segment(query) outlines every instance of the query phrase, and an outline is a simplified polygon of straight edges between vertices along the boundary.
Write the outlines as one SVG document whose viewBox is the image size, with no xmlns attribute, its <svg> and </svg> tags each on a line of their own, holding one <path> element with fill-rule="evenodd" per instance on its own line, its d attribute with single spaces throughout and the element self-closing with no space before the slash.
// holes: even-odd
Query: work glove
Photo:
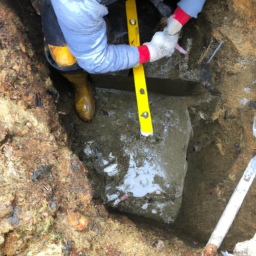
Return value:
<svg viewBox="0 0 256 256">
<path fill-rule="evenodd" d="M 178 33 L 179 33 L 182 28 L 191 17 L 180 8 L 178 7 L 168 20 L 167 25 L 164 30 L 164 31 L 167 35 L 172 36 Z"/>
<path fill-rule="evenodd" d="M 179 51 L 183 54 L 187 55 L 188 53 L 182 48 L 177 44 L 178 38 L 178 34 L 183 26 L 191 17 L 180 8 L 178 7 L 173 14 L 168 20 L 167 25 L 163 32 L 156 32 L 151 41 L 143 45 L 138 47 L 139 53 L 139 63 L 143 63 L 148 61 L 152 62 L 165 57 L 170 57 L 176 48 Z"/>
<path fill-rule="evenodd" d="M 168 35 L 164 32 L 156 32 L 151 41 L 147 43 L 143 44 L 146 45 L 148 48 L 150 57 L 148 61 L 153 62 L 160 59 L 164 57 L 170 57 L 174 51 L 177 44 L 178 38 L 179 38 L 178 34 L 171 36 Z"/>
</svg>

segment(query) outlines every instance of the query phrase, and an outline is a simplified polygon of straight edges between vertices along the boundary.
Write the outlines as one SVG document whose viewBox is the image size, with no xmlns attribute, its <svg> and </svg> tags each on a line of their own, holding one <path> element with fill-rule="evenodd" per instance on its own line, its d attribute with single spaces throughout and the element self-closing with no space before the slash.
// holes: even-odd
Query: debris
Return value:
<svg viewBox="0 0 256 256">
<path fill-rule="evenodd" d="M 9 196 L 1 197 L 0 198 L 0 218 L 4 218 L 6 216 L 10 213 L 11 213 L 13 209 L 12 204 L 14 200 L 14 196 L 10 195 Z"/>
<path fill-rule="evenodd" d="M 210 58 L 207 63 L 208 65 L 210 63 L 212 59 L 220 48 L 221 46 L 224 42 L 225 41 L 221 41 L 218 46 L 215 50 L 211 57 Z"/>
<path fill-rule="evenodd" d="M 159 250 L 157 251 L 162 252 L 164 247 L 165 246 L 163 241 L 162 240 L 158 240 L 158 243 L 156 245 L 156 250 Z"/>
<path fill-rule="evenodd" d="M 53 209 L 53 210 L 57 208 L 57 206 L 55 202 L 52 202 L 50 205 L 51 209 Z"/>
<path fill-rule="evenodd" d="M 197 64 L 199 64 L 197 65 L 201 64 L 205 56 L 208 52 L 213 41 L 213 37 L 212 36 L 209 44 L 205 51 L 203 52 Z"/>
<path fill-rule="evenodd" d="M 253 129 L 253 136 L 256 137 L 256 115 L 254 116 Z"/>
<path fill-rule="evenodd" d="M 47 186 L 43 185 L 43 186 L 48 192 L 49 188 Z"/>
<path fill-rule="evenodd" d="M 13 230 L 13 226 L 10 224 L 8 219 L 3 219 L 0 223 L 0 234 L 3 234 L 8 233 L 8 232 Z"/>
<path fill-rule="evenodd" d="M 123 197 L 119 203 L 119 204 L 124 201 L 128 199 L 130 197 L 127 195 Z"/>
<path fill-rule="evenodd" d="M 217 143 L 216 145 L 218 148 L 221 154 L 221 155 L 225 155 L 225 154 L 222 147 L 222 143 Z"/>
<path fill-rule="evenodd" d="M 80 231 L 85 229 L 86 227 L 87 229 L 88 224 L 88 220 L 83 216 L 81 216 L 78 212 L 74 213 L 70 211 L 68 211 L 68 219 L 71 224 L 75 230 L 79 230 Z"/>
<path fill-rule="evenodd" d="M 236 179 L 236 178 L 235 174 L 229 174 L 229 176 L 228 176 L 230 181 L 235 181 Z"/>
<path fill-rule="evenodd" d="M 243 256 L 255 256 L 256 254 L 256 233 L 253 238 L 250 240 L 249 240 L 242 242 L 236 244 L 234 251 L 233 250 L 234 255 L 238 256 L 242 255 Z"/>
<path fill-rule="evenodd" d="M 32 181 L 36 180 L 39 176 L 51 170 L 52 166 L 53 165 L 47 165 L 40 167 L 41 168 L 35 170 L 33 173 L 32 177 L 31 178 Z"/>
<path fill-rule="evenodd" d="M 21 213 L 23 211 L 17 208 L 13 208 L 13 211 L 16 212 Z"/>
<path fill-rule="evenodd" d="M 193 151 L 196 152 L 200 152 L 202 148 L 202 146 L 200 145 L 194 145 L 193 147 Z"/>
<path fill-rule="evenodd" d="M 181 46 L 177 44 L 175 48 L 177 49 L 175 50 L 177 50 L 181 53 L 185 55 L 188 55 L 188 52 L 181 47 Z"/>
<path fill-rule="evenodd" d="M 58 114 L 61 115 L 67 115 L 67 113 L 62 111 L 58 111 Z"/>
<path fill-rule="evenodd" d="M 20 219 L 18 217 L 14 216 L 14 217 L 9 218 L 9 222 L 11 223 L 11 225 L 15 226 L 13 225 L 18 225 L 20 223 Z"/>
<path fill-rule="evenodd" d="M 36 103 L 37 107 L 42 108 L 41 98 L 40 97 L 39 93 L 36 93 Z"/>
<path fill-rule="evenodd" d="M 207 118 L 205 114 L 201 111 L 198 111 L 198 114 L 201 119 L 206 120 L 207 120 Z"/>
<path fill-rule="evenodd" d="M 16 233 L 11 233 L 9 234 L 8 234 L 6 239 L 3 252 L 5 253 L 3 254 L 10 255 L 16 255 L 17 253 L 18 250 L 19 252 L 19 248 L 22 244 L 22 241 L 20 240 L 19 239 L 18 235 L 14 234 Z"/>
<path fill-rule="evenodd" d="M 0 247 L 4 242 L 5 240 L 3 236 L 0 235 Z"/>
<path fill-rule="evenodd" d="M 242 105 L 245 105 L 250 101 L 246 98 L 244 98 L 238 102 Z"/>
<path fill-rule="evenodd" d="M 222 255 L 225 256 L 235 256 L 232 254 L 227 253 L 229 252 L 222 252 L 221 250 Z"/>
<path fill-rule="evenodd" d="M 96 205 L 95 208 L 97 209 L 99 216 L 104 217 L 108 217 L 108 212 L 105 207 L 104 205 Z"/>
<path fill-rule="evenodd" d="M 41 12 L 42 4 L 40 0 L 34 0 L 32 3 L 33 6 L 36 11 L 37 15 L 41 15 Z"/>
<path fill-rule="evenodd" d="M 251 88 L 244 88 L 244 91 L 247 93 L 251 93 Z"/>
<path fill-rule="evenodd" d="M 25 47 L 21 42 L 20 45 L 19 45 L 21 50 L 23 50 L 21 51 L 25 53 L 26 51 Z"/>
</svg>

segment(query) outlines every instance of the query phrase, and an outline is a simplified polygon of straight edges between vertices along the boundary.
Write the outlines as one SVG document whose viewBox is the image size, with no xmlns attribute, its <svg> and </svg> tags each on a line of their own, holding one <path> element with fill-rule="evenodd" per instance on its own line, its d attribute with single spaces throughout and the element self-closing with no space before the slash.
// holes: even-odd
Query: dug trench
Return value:
<svg viewBox="0 0 256 256">
<path fill-rule="evenodd" d="M 248 35 L 254 27 L 253 17 L 244 17 L 244 9 L 249 7 L 233 1 L 210 1 L 206 3 L 203 11 L 196 20 L 191 20 L 186 26 L 180 39 L 180 45 L 189 51 L 189 57 L 184 57 L 177 52 L 173 55 L 171 63 L 166 60 L 161 61 L 153 68 L 149 65 L 145 67 L 149 91 L 163 95 L 169 95 L 170 99 L 181 99 L 187 106 L 193 130 L 193 135 L 189 142 L 186 154 L 187 162 L 187 171 L 182 198 L 182 206 L 174 223 L 166 225 L 161 222 L 135 215 L 127 215 L 132 222 L 122 217 L 124 213 L 109 208 L 111 218 L 118 221 L 123 228 L 127 225 L 135 226 L 144 234 L 151 234 L 149 239 L 152 247 L 161 246 L 155 241 L 168 240 L 170 235 L 177 235 L 194 248 L 204 246 L 218 221 L 249 161 L 255 154 L 255 140 L 252 135 L 252 126 L 255 109 L 255 66 L 254 62 L 255 56 L 246 50 L 253 47 L 253 37 L 249 40 L 247 48 L 243 48 L 238 37 L 248 40 Z M 36 14 L 28 1 L 16 1 L 11 4 L 12 9 L 18 13 L 25 29 L 22 34 L 27 36 L 35 55 L 32 59 L 32 63 L 40 62 L 41 68 L 36 70 L 32 69 L 36 74 L 40 73 L 40 80 L 43 84 L 49 75 L 56 89 L 52 88 L 46 92 L 51 94 L 52 100 L 57 102 L 57 112 L 64 131 L 68 136 L 65 146 L 69 147 L 86 166 L 90 165 L 85 153 L 85 143 L 88 138 L 86 133 L 88 124 L 83 123 L 76 115 L 73 104 L 73 88 L 64 78 L 46 65 L 43 54 L 43 37 L 41 30 L 40 18 Z M 256 187 L 254 182 L 235 220 L 220 249 L 232 251 L 234 246 L 238 242 L 249 239 L 254 235 L 256 228 L 255 220 L 256 211 L 254 202 L 256 193 Z M 101 87 L 129 91 L 133 91 L 133 81 L 131 72 L 127 75 L 119 74 L 115 76 L 91 75 L 90 80 L 95 87 L 96 102 L 97 106 L 96 115 L 106 119 L 110 116 L 113 109 L 102 110 L 99 106 L 99 97 L 102 93 Z M 100 205 L 102 201 L 99 195 L 99 189 L 105 182 L 105 177 L 99 176 L 95 170 L 88 167 L 88 176 L 94 191 L 93 196 L 95 205 Z M 209 59 L 221 40 L 225 41 L 222 47 L 209 65 L 203 64 Z M 236 35 L 232 36 L 229 31 L 233 30 L 233 23 L 243 27 L 243 34 L 235 31 Z M 112 144 L 116 144 L 115 131 L 103 135 L 111 138 Z M 82 245 L 83 241 L 78 242 L 70 238 L 70 248 Z M 124 126 L 127 122 L 127 116 L 117 117 Z M 13 233 L 6 236 L 8 243 L 16 239 Z M 103 253 L 98 255 L 119 255 L 113 248 L 111 254 Z M 13 141 L 7 138 L 1 142 L 2 146 Z M 116 107 L 114 97 L 106 97 L 112 100 L 109 104 Z M 78 200 L 72 197 L 63 196 L 64 200 Z M 63 214 L 63 206 L 58 208 L 59 215 Z M 59 217 L 54 225 L 62 224 Z M 27 237 L 23 232 L 18 232 L 21 237 Z M 149 35 L 145 35 L 145 40 L 153 33 L 151 29 Z M 50 233 L 50 223 L 45 233 Z M 5 245 L 5 255 L 15 255 L 8 253 Z M 100 153 L 101 148 L 96 148 L 96 153 Z M 63 228 L 59 228 L 59 232 L 64 234 Z M 49 116 L 57 114 L 49 111 Z M 6 5 L 6 1 L 2 1 L 1 5 Z M 52 132 L 57 127 L 51 126 Z M 117 8 L 123 8 L 121 3 Z M 69 248 L 69 242 L 64 245 Z M 239 21 L 235 20 L 238 14 Z M 249 22 L 250 26 L 244 26 Z M 54 118 L 55 123 L 59 121 Z M 77 192 L 73 190 L 71 194 Z M 27 238 L 22 241 L 30 240 Z"/>
</svg>

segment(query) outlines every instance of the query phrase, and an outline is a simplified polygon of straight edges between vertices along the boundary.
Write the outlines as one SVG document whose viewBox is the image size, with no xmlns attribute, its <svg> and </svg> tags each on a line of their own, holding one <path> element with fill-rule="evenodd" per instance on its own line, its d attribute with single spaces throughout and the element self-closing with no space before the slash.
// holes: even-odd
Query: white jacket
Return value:
<svg viewBox="0 0 256 256">
<path fill-rule="evenodd" d="M 59 24 L 71 53 L 76 57 L 80 67 L 90 73 L 103 73 L 119 71 L 120 70 L 132 68 L 139 63 L 139 53 L 137 47 L 126 45 L 107 45 L 106 24 L 103 17 L 109 13 L 106 7 L 95 0 L 52 0 L 52 5 L 56 14 Z M 197 15 L 202 9 L 205 0 L 181 0 L 178 4 L 186 13 L 193 17 L 197 17 Z"/>
</svg>

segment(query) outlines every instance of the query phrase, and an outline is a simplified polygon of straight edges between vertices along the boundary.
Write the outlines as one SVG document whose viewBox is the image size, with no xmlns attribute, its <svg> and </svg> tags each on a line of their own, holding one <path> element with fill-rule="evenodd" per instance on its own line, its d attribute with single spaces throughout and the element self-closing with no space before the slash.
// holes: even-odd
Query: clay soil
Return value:
<svg viewBox="0 0 256 256">
<path fill-rule="evenodd" d="M 119 213 L 108 212 L 97 198 L 93 198 L 93 190 L 86 165 L 74 150 L 75 129 L 79 129 L 79 120 L 63 116 L 65 101 L 72 102 L 72 89 L 69 84 L 49 68 L 44 58 L 43 37 L 41 30 L 41 20 L 32 7 L 29 0 L 0 0 L 0 147 L 1 151 L 0 158 L 0 255 L 106 255 L 110 256 L 129 255 L 202 255 L 204 246 L 209 238 L 249 161 L 256 154 L 255 139 L 252 134 L 252 127 L 256 104 L 254 82 L 256 78 L 254 44 L 254 1 L 232 1 L 208 0 L 197 21 L 191 21 L 198 31 L 198 35 L 207 34 L 203 44 L 193 44 L 194 53 L 189 65 L 200 65 L 199 60 L 203 55 L 207 59 L 222 39 L 224 44 L 211 63 L 211 78 L 198 86 L 196 91 L 190 96 L 184 97 L 190 113 L 194 134 L 188 149 L 188 171 L 185 183 L 182 208 L 174 226 L 163 227 L 159 222 L 149 226 L 147 221 L 131 216 L 124 216 Z M 256 233 L 255 214 L 256 185 L 254 181 L 235 220 L 220 249 L 232 251 L 235 244 L 251 238 Z M 209 32 L 203 31 L 206 24 Z"/>
</svg>

